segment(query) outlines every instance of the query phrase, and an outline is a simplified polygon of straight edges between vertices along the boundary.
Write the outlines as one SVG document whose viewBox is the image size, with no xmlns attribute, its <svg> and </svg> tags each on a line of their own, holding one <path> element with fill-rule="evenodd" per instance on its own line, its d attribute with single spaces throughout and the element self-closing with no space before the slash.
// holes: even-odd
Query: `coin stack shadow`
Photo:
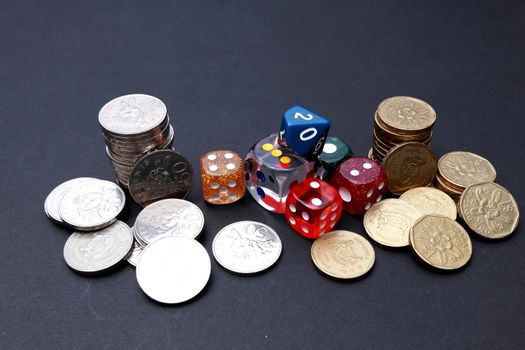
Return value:
<svg viewBox="0 0 525 350">
<path fill-rule="evenodd" d="M 435 112 L 430 105 L 418 99 L 410 97 L 399 96 L 390 98 L 385 100 L 379 105 L 374 117 L 374 126 L 372 148 L 369 153 L 369 158 L 381 163 L 390 150 L 400 144 L 408 142 L 419 142 L 426 145 L 430 145 L 435 117 Z M 428 119 L 433 120 L 429 126 L 415 122 L 421 113 L 434 114 Z M 405 121 L 396 124 L 397 128 L 387 121 L 392 119 L 391 114 L 398 115 L 397 119 Z M 425 125 L 420 128 L 419 125 Z"/>
<path fill-rule="evenodd" d="M 129 183 L 129 176 L 133 166 L 140 157 L 145 154 L 158 149 L 168 149 L 172 147 L 174 136 L 174 131 L 170 123 L 168 114 L 166 114 L 164 120 L 158 125 L 146 131 L 135 134 L 119 134 L 108 130 L 101 124 L 102 129 L 106 146 L 106 152 L 117 177 L 118 182 L 127 188 Z"/>
</svg>

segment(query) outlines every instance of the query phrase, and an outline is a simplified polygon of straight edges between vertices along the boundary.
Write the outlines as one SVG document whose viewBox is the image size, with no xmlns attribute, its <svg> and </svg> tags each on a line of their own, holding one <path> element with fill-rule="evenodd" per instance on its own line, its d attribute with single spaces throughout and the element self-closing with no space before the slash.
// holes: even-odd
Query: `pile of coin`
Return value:
<svg viewBox="0 0 525 350">
<path fill-rule="evenodd" d="M 405 142 L 418 142 L 428 146 L 430 144 L 432 136 L 432 128 L 436 119 L 436 114 L 433 108 L 427 103 L 416 98 L 403 96 L 397 96 L 386 99 L 379 105 L 374 117 L 374 127 L 372 148 L 368 154 L 371 158 L 381 163 L 391 149 Z"/>
<path fill-rule="evenodd" d="M 173 143 L 174 131 L 170 123 L 166 105 L 156 97 L 142 94 L 132 94 L 115 98 L 104 105 L 101 109 L 98 117 L 106 145 L 106 151 L 119 183 L 128 188 L 129 183 L 129 176 L 135 162 L 144 154 L 159 149 L 171 148 Z"/>
<path fill-rule="evenodd" d="M 469 186 L 479 183 L 496 181 L 496 171 L 493 165 L 486 159 L 480 156 L 470 152 L 460 151 L 456 151 L 447 153 L 440 158 L 438 162 L 438 169 L 435 180 L 435 187 L 443 191 L 452 197 L 457 203 L 463 191 Z"/>
</svg>

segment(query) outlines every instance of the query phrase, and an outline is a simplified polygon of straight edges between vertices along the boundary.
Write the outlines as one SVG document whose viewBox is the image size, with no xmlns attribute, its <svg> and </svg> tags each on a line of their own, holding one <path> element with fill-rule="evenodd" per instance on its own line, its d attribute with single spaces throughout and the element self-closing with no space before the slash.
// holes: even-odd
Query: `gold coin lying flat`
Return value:
<svg viewBox="0 0 525 350">
<path fill-rule="evenodd" d="M 432 214 L 445 216 L 451 218 L 452 220 L 456 220 L 457 214 L 456 204 L 452 198 L 443 191 L 429 187 L 420 187 L 411 189 L 401 195 L 399 199 L 406 201 L 419 209 L 423 214 L 428 215 Z"/>
<path fill-rule="evenodd" d="M 327 233 L 316 239 L 311 248 L 311 258 L 318 269 L 329 276 L 341 279 L 349 279 L 359 277 L 368 272 L 373 266 L 375 259 L 375 253 L 373 247 L 365 238 L 358 234 L 349 231 L 339 230 Z"/>
<path fill-rule="evenodd" d="M 392 247 L 402 247 L 409 245 L 409 233 L 411 228 L 416 221 L 420 219 L 423 215 L 416 207 L 409 203 L 399 199 L 385 199 L 371 206 L 364 216 L 363 222 L 366 232 L 373 240 L 382 245 Z"/>
<path fill-rule="evenodd" d="M 519 209 L 517 203 L 510 192 L 501 185 L 491 182 L 487 182 L 469 186 L 460 197 L 459 208 L 461 215 L 465 222 L 473 231 L 482 236 L 491 239 L 497 239 L 505 237 L 509 235 L 516 229 L 519 219 Z"/>
<path fill-rule="evenodd" d="M 413 251 L 422 261 L 435 268 L 446 270 L 452 270 L 457 269 L 465 265 L 469 260 L 472 254 L 472 243 L 467 233 L 463 227 L 455 221 L 444 216 L 426 215 L 415 223 L 410 232 L 410 245 Z"/>
<path fill-rule="evenodd" d="M 436 119 L 436 114 L 433 108 L 427 103 L 416 98 L 403 96 L 396 96 L 385 100 L 378 106 L 377 115 L 382 122 L 392 129 L 400 131 L 420 131 L 432 127 Z"/>
<path fill-rule="evenodd" d="M 471 152 L 457 151 L 455 152 L 450 152 L 444 155 L 439 159 L 438 164 L 439 172 L 444 179 L 453 185 L 465 188 L 471 185 L 484 182 L 493 182 L 496 178 L 496 171 L 492 164 L 486 159 Z"/>
<path fill-rule="evenodd" d="M 422 143 L 416 142 L 403 143 L 391 149 L 384 158 L 382 163 L 388 178 L 388 188 L 391 193 L 399 195 L 410 189 L 418 187 L 422 187 L 426 186 L 432 182 L 437 170 L 437 165 L 436 160 L 432 152 L 428 146 Z"/>
</svg>

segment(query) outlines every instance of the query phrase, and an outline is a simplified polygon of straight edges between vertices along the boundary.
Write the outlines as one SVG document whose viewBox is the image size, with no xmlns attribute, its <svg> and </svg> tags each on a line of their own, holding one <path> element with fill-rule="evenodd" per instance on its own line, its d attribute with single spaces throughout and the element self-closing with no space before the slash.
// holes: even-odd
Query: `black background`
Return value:
<svg viewBox="0 0 525 350">
<path fill-rule="evenodd" d="M 300 1 L 170 1 L 148 4 L 144 1 L 2 1 L 0 13 L 1 200 L 0 215 L 0 348 L 127 348 L 140 349 L 163 348 L 332 348 L 524 348 L 525 236 L 520 227 L 509 240 L 488 243 L 473 236 L 473 258 L 466 268 L 454 274 L 440 274 L 421 267 L 408 250 L 387 250 L 376 246 L 376 266 L 365 279 L 347 284 L 327 279 L 316 270 L 310 260 L 310 241 L 291 231 L 281 216 L 264 211 L 249 195 L 235 205 L 212 207 L 203 203 L 198 177 L 189 198 L 205 212 L 206 224 L 201 241 L 211 255 L 211 243 L 216 231 L 234 221 L 252 219 L 274 226 L 283 240 L 283 254 L 276 267 L 254 278 L 231 275 L 212 261 L 212 277 L 205 291 L 191 303 L 169 307 L 153 302 L 141 292 L 132 267 L 125 264 L 111 275 L 95 278 L 83 277 L 66 268 L 61 251 L 70 231 L 51 224 L 43 213 L 44 198 L 58 184 L 73 177 L 90 176 L 113 180 L 97 118 L 98 110 L 108 100 L 127 93 L 155 94 L 167 104 L 175 131 L 175 146 L 197 169 L 199 156 L 212 149 L 231 148 L 244 155 L 255 142 L 279 128 L 283 111 L 298 103 L 332 120 L 331 134 L 347 139 L 357 155 L 365 155 L 371 146 L 372 116 L 380 100 L 393 95 L 416 96 L 430 103 L 438 113 L 432 146 L 437 156 L 452 150 L 469 150 L 487 157 L 498 170 L 498 181 L 513 193 L 523 210 L 523 133 L 525 5 L 518 1 Z M 345 214 L 337 227 L 363 233 L 362 218 Z M 133 203 L 121 219 L 132 225 L 139 208 Z"/>
</svg>

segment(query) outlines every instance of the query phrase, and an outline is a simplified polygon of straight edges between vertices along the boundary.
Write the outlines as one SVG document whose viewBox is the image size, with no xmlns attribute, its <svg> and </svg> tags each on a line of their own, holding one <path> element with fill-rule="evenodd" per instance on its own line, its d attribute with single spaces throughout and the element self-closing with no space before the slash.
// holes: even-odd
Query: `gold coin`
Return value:
<svg viewBox="0 0 525 350">
<path fill-rule="evenodd" d="M 311 248 L 311 258 L 318 269 L 329 276 L 341 279 L 349 279 L 361 276 L 368 272 L 373 266 L 375 259 L 375 253 L 373 247 L 365 238 L 358 234 L 349 231 L 337 230 L 325 234 L 316 239 Z"/>
<path fill-rule="evenodd" d="M 472 254 L 472 243 L 467 233 L 463 227 L 455 221 L 447 217 L 434 215 L 426 215 L 415 223 L 410 231 L 410 245 L 414 253 L 424 262 L 435 268 L 446 270 L 452 270 L 457 269 L 465 265 L 469 260 Z"/>
<path fill-rule="evenodd" d="M 438 168 L 440 173 L 443 178 L 454 185 L 464 188 L 474 184 L 485 182 L 493 182 L 496 178 L 496 170 L 490 162 L 484 158 L 471 152 L 457 151 L 455 152 L 450 152 L 442 156 L 438 162 Z"/>
<path fill-rule="evenodd" d="M 437 165 L 436 160 L 431 150 L 427 145 L 417 142 L 410 142 L 401 144 L 391 149 L 385 156 L 382 163 L 388 178 L 388 188 L 391 193 L 399 195 L 412 188 L 421 187 L 426 186 L 432 182 L 437 170 Z"/>
<path fill-rule="evenodd" d="M 368 152 L 368 158 L 374 160 L 373 153 L 373 148 L 370 148 Z"/>
<path fill-rule="evenodd" d="M 432 133 L 431 128 L 423 131 L 404 133 L 398 132 L 388 128 L 384 123 L 380 122 L 380 119 L 376 116 L 374 122 L 374 131 L 379 138 L 393 142 L 399 142 L 420 141 L 426 139 L 430 137 Z"/>
<path fill-rule="evenodd" d="M 381 121 L 392 129 L 402 131 L 418 131 L 427 129 L 432 127 L 436 119 L 436 114 L 433 108 L 427 103 L 421 100 L 411 97 L 401 96 L 397 96 L 386 99 L 380 104 L 376 113 Z"/>
<path fill-rule="evenodd" d="M 456 220 L 457 216 L 457 212 L 456 205 L 453 199 L 443 191 L 429 187 L 417 187 L 409 190 L 402 194 L 399 199 L 406 201 L 419 209 L 424 215 L 440 215 L 451 218 L 452 220 Z"/>
<path fill-rule="evenodd" d="M 410 229 L 417 220 L 424 215 L 416 207 L 409 203 L 399 199 L 385 199 L 371 206 L 364 216 L 363 222 L 366 232 L 373 240 L 382 245 L 392 247 L 402 247 L 409 245 L 409 233 Z"/>
<path fill-rule="evenodd" d="M 470 229 L 482 236 L 491 239 L 497 239 L 505 237 L 509 235 L 516 229 L 519 219 L 519 209 L 517 203 L 511 193 L 501 185 L 492 182 L 470 185 L 463 193 L 460 198 L 459 205 L 461 216 Z"/>
</svg>

